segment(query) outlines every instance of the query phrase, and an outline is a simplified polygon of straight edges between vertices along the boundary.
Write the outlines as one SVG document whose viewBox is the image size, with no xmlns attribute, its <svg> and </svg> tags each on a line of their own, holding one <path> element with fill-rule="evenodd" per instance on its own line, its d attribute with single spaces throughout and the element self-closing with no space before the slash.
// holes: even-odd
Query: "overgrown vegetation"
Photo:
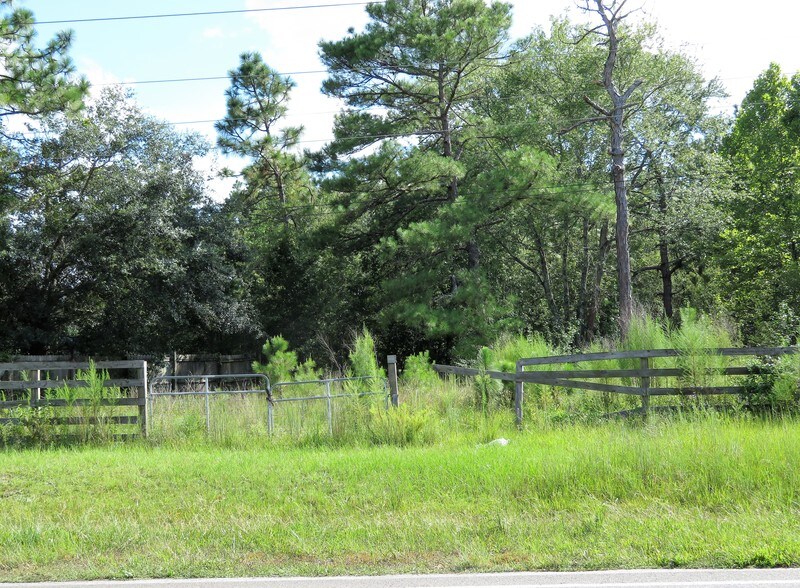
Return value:
<svg viewBox="0 0 800 588">
<path fill-rule="evenodd" d="M 539 426 L 521 433 L 505 427 L 508 446 L 484 445 L 476 433 L 431 447 L 406 448 L 286 449 L 255 441 L 237 449 L 197 446 L 191 451 L 135 446 L 70 450 L 0 451 L 0 490 L 5 515 L 0 520 L 0 581 L 149 577 L 248 576 L 603 568 L 800 566 L 797 489 L 800 484 L 800 437 L 796 420 L 708 415 L 699 419 L 689 416 L 653 419 L 645 428 L 612 421 L 601 425 Z M 38 497 L 48 497 L 46 509 Z"/>
</svg>

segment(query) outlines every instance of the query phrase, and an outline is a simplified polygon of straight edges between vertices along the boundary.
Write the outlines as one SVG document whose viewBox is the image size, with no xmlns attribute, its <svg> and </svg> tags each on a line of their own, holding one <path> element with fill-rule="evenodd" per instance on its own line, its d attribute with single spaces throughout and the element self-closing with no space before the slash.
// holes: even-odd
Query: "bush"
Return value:
<svg viewBox="0 0 800 588">
<path fill-rule="evenodd" d="M 406 358 L 403 372 L 401 377 L 404 384 L 415 386 L 422 386 L 427 387 L 435 384 L 439 381 L 439 377 L 433 367 L 428 350 L 410 356 Z"/>
<path fill-rule="evenodd" d="M 434 415 L 427 409 L 413 409 L 408 405 L 402 405 L 398 407 L 388 410 L 375 406 L 370 409 L 368 425 L 372 442 L 380 444 L 386 444 L 404 446 L 422 442 L 428 442 L 433 438 L 434 425 Z"/>
</svg>

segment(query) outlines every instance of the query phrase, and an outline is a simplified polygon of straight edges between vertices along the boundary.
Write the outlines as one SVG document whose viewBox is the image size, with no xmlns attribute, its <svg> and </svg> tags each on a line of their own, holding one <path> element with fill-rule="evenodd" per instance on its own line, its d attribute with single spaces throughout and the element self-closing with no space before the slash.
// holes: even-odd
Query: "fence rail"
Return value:
<svg viewBox="0 0 800 588">
<path fill-rule="evenodd" d="M 724 357 L 744 358 L 749 357 L 775 357 L 800 353 L 800 347 L 751 347 L 747 348 L 725 348 L 697 350 L 691 353 L 673 349 L 658 349 L 576 354 L 521 359 L 516 362 L 515 373 L 483 370 L 458 366 L 435 365 L 434 369 L 440 374 L 473 377 L 478 375 L 515 383 L 514 403 L 517 423 L 521 425 L 523 417 L 524 387 L 526 383 L 574 389 L 639 396 L 642 403 L 640 413 L 647 414 L 651 396 L 663 396 L 746 395 L 752 390 L 746 386 L 693 386 L 657 387 L 651 385 L 653 378 L 679 378 L 687 376 L 688 370 L 681 368 L 655 368 L 651 361 L 660 358 Z M 758 365 L 741 366 L 705 367 L 698 371 L 704 376 L 749 376 L 766 374 L 770 371 Z M 555 365 L 578 365 L 585 362 L 619 361 L 617 360 L 639 360 L 639 368 L 567 369 L 549 369 Z M 591 380 L 615 380 L 637 380 L 639 384 L 597 382 Z M 524 371 L 531 367 L 546 368 L 539 371 Z"/>
<path fill-rule="evenodd" d="M 27 358 L 22 361 L 0 363 L 0 410 L 8 411 L 0 420 L 0 426 L 26 424 L 32 417 L 43 424 L 69 426 L 107 426 L 138 425 L 141 435 L 146 435 L 148 386 L 147 377 L 147 362 L 142 360 L 100 361 L 93 363 L 88 361 L 38 360 Z M 116 377 L 106 377 L 101 384 L 103 390 L 100 396 L 82 397 L 81 393 L 92 385 L 84 379 L 78 379 L 79 373 L 89 371 L 93 367 L 102 373 L 119 372 Z M 95 409 L 112 409 L 116 407 L 133 407 L 137 409 L 135 415 L 97 414 Z M 124 392 L 127 396 L 105 398 L 102 394 L 110 387 Z M 49 391 L 70 389 L 70 398 L 50 397 Z M 24 408 L 32 409 L 34 413 L 22 415 L 15 409 Z M 124 435 L 114 434 L 113 438 L 130 437 L 130 433 Z M 40 413 L 43 408 L 52 408 L 54 412 Z M 82 437 L 67 432 L 63 437 Z M 19 398 L 22 392 L 28 397 Z M 88 415 L 83 408 L 91 409 Z"/>
</svg>

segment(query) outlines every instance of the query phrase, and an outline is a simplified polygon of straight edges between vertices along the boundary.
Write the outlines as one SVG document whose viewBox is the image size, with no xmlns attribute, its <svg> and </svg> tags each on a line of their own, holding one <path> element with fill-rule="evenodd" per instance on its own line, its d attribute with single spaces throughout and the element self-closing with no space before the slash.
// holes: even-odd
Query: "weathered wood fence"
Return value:
<svg viewBox="0 0 800 588">
<path fill-rule="evenodd" d="M 147 361 L 151 377 L 156 376 L 222 375 L 247 373 L 251 371 L 252 362 L 260 357 L 256 354 L 240 354 L 236 355 L 214 354 L 181 354 L 174 352 L 168 355 L 156 355 L 152 354 L 132 355 L 117 359 Z M 41 356 L 13 356 L 8 362 L 88 362 L 89 357 L 78 357 L 66 355 L 45 355 Z M 0 380 L 6 379 L 0 370 Z M 98 360 L 103 358 L 93 358 Z"/>
<path fill-rule="evenodd" d="M 94 365 L 98 373 L 107 372 L 110 378 L 103 381 L 103 388 L 119 388 L 123 397 L 91 398 L 80 397 L 80 389 L 90 386 L 85 380 L 77 379 L 80 372 L 89 370 L 90 362 L 62 361 L 19 361 L 0 364 L 0 408 L 13 416 L 0 417 L 0 426 L 20 424 L 23 419 L 13 415 L 15 408 L 24 407 L 35 409 L 52 408 L 54 413 L 63 412 L 73 413 L 74 407 L 137 407 L 136 415 L 94 416 L 49 416 L 47 424 L 64 426 L 115 425 L 137 425 L 142 436 L 146 433 L 147 409 L 148 363 L 142 360 L 125 360 L 121 361 L 98 361 Z M 75 396 L 68 399 L 51 397 L 50 391 L 66 388 L 76 389 Z"/>
<path fill-rule="evenodd" d="M 522 424 L 525 383 L 593 391 L 640 396 L 642 405 L 641 412 L 647 414 L 652 396 L 666 396 L 748 394 L 752 390 L 745 385 L 725 386 L 690 386 L 656 387 L 651 385 L 653 378 L 683 378 L 687 376 L 687 369 L 679 367 L 654 367 L 654 361 L 659 358 L 680 358 L 684 360 L 693 358 L 734 357 L 738 358 L 757 357 L 774 357 L 800 353 L 800 347 L 753 347 L 749 348 L 725 348 L 696 350 L 693 355 L 684 351 L 667 349 L 603 352 L 520 359 L 516 363 L 516 373 L 488 371 L 456 366 L 435 365 L 434 369 L 439 373 L 466 376 L 484 375 L 491 378 L 515 383 L 514 404 L 517 423 Z M 704 367 L 703 372 L 709 375 L 732 376 L 749 376 L 762 374 L 766 371 L 758 365 L 742 365 L 740 366 Z M 581 363 L 616 361 L 625 360 L 640 364 L 636 368 L 579 369 Z M 635 381 L 636 385 L 621 382 L 617 384 L 594 380 L 618 380 Z M 561 369 L 553 369 L 553 366 L 565 366 Z"/>
</svg>

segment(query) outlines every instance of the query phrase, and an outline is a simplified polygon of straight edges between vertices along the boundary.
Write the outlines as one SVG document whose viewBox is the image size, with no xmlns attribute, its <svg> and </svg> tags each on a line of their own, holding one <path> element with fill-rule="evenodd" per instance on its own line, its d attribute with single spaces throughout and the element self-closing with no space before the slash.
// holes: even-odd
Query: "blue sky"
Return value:
<svg viewBox="0 0 800 588">
<path fill-rule="evenodd" d="M 75 36 L 71 54 L 80 72 L 87 76 L 93 84 L 179 78 L 223 76 L 238 63 L 238 55 L 244 51 L 259 51 L 271 66 L 281 72 L 320 70 L 316 43 L 321 39 L 340 39 L 351 25 L 359 30 L 366 22 L 363 5 L 314 9 L 144 20 L 95 22 L 38 26 L 43 41 L 56 31 L 71 27 Z M 729 0 L 629 0 L 630 7 L 643 6 L 643 16 L 657 20 L 668 43 L 696 56 L 709 76 L 719 76 L 732 95 L 726 109 L 741 100 L 756 75 L 775 60 L 788 72 L 800 70 L 800 45 L 795 28 L 800 20 L 800 2 L 788 0 L 768 0 L 740 5 Z M 344 2 L 348 0 L 139 0 L 135 2 L 88 0 L 17 0 L 17 5 L 31 9 L 39 21 L 154 14 L 266 8 Z M 179 123 L 220 118 L 225 113 L 224 96 L 227 80 L 144 85 L 133 85 L 139 103 L 150 113 L 168 121 Z M 318 93 L 324 74 L 293 75 L 297 88 L 293 94 L 290 125 L 304 124 L 306 147 L 315 147 L 330 136 L 330 126 L 337 104 Z M 522 36 L 537 25 L 547 25 L 549 15 L 575 9 L 574 0 L 516 0 L 513 37 Z M 194 129 L 214 140 L 213 123 L 181 124 L 179 128 Z M 227 188 L 219 184 L 220 196 Z"/>
</svg>

